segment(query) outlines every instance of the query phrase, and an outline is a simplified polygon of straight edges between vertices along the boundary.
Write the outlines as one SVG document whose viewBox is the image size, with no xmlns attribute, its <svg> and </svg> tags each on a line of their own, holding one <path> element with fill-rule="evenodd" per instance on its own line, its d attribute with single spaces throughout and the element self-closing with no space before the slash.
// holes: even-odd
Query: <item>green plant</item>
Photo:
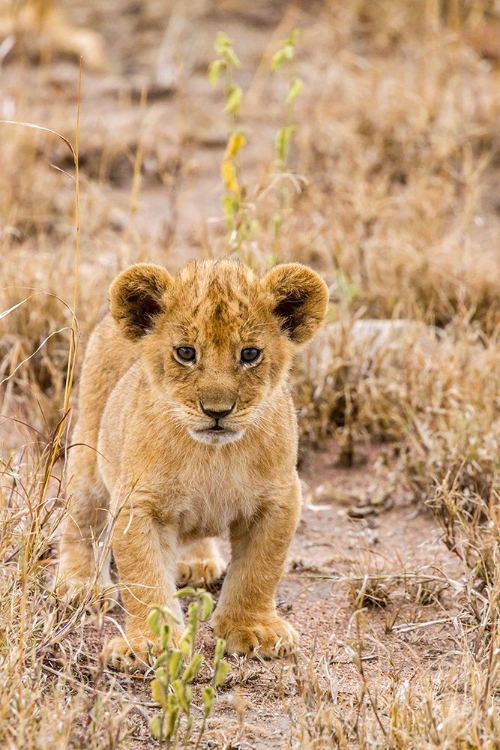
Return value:
<svg viewBox="0 0 500 750">
<path fill-rule="evenodd" d="M 149 618 L 149 626 L 156 637 L 160 639 L 161 651 L 154 665 L 155 677 L 151 684 L 152 696 L 162 711 L 151 719 L 149 726 L 152 735 L 168 748 L 175 747 L 182 735 L 183 745 L 192 737 L 195 721 L 192 711 L 192 685 L 204 661 L 204 655 L 195 649 L 195 642 L 200 622 L 207 621 L 215 607 L 211 594 L 203 589 L 194 589 L 186 586 L 175 594 L 176 598 L 189 597 L 193 599 L 188 605 L 188 624 L 180 640 L 177 648 L 170 645 L 171 629 L 171 621 L 176 619 L 167 607 L 158 606 L 152 609 Z M 206 723 L 214 705 L 216 690 L 226 679 L 230 666 L 223 658 L 225 643 L 223 639 L 217 638 L 210 684 L 201 689 L 203 717 L 197 735 L 195 747 L 199 747 L 205 731 Z"/>
<path fill-rule="evenodd" d="M 213 86 L 218 82 L 220 75 L 224 74 L 225 111 L 227 115 L 229 135 L 221 167 L 221 173 L 226 192 L 222 199 L 222 203 L 230 237 L 230 244 L 237 240 L 237 231 L 244 214 L 244 205 L 245 191 L 241 183 L 238 153 L 245 144 L 246 139 L 241 130 L 237 127 L 243 92 L 240 86 L 235 83 L 233 72 L 235 67 L 242 66 L 234 51 L 231 39 L 223 32 L 218 32 L 214 46 L 219 57 L 210 64 L 209 71 L 209 79 Z"/>
<path fill-rule="evenodd" d="M 294 75 L 289 84 L 289 87 L 284 101 L 287 123 L 277 131 L 275 143 L 276 154 L 280 168 L 284 170 L 287 168 L 291 137 L 296 128 L 293 119 L 293 105 L 296 99 L 303 89 L 304 83 L 302 79 Z M 294 29 L 274 55 L 271 62 L 271 67 L 273 72 L 277 72 L 286 64 L 292 62 L 295 58 L 296 44 L 298 39 L 299 33 L 298 29 Z"/>
<path fill-rule="evenodd" d="M 224 76 L 225 111 L 228 122 L 228 139 L 221 165 L 222 180 L 226 191 L 222 198 L 223 210 L 227 225 L 229 247 L 234 250 L 240 250 L 243 241 L 255 238 L 262 227 L 257 207 L 260 198 L 268 197 L 270 192 L 277 192 L 278 204 L 270 219 L 271 232 L 274 238 L 278 237 L 282 225 L 284 212 L 289 208 L 291 201 L 289 195 L 297 193 L 297 183 L 294 179 L 288 185 L 283 178 L 289 175 L 289 158 L 292 135 L 296 129 L 293 106 L 304 85 L 302 79 L 295 75 L 290 79 L 283 105 L 285 110 L 285 123 L 278 130 L 275 137 L 275 158 L 268 169 L 268 178 L 251 190 L 242 179 L 239 155 L 247 141 L 239 121 L 243 92 L 234 79 L 234 69 L 242 65 L 234 50 L 231 39 L 223 32 L 218 32 L 214 47 L 219 56 L 209 65 L 209 80 L 214 86 Z M 295 28 L 272 57 L 270 65 L 272 73 L 277 73 L 284 65 L 293 61 L 299 32 Z M 266 260 L 266 265 L 273 265 L 277 260 L 274 254 Z"/>
</svg>

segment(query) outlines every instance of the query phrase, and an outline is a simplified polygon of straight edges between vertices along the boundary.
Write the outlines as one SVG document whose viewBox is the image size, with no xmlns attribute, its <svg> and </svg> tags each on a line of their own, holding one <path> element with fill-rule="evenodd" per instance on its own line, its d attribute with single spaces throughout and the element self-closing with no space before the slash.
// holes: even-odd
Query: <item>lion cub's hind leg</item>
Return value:
<svg viewBox="0 0 500 750">
<path fill-rule="evenodd" d="M 176 579 L 177 584 L 181 586 L 196 584 L 211 586 L 219 579 L 226 570 L 227 564 L 220 553 L 216 540 L 212 538 L 206 538 L 190 542 L 181 547 L 179 560 L 177 564 Z"/>
<path fill-rule="evenodd" d="M 59 594 L 69 601 L 78 602 L 88 602 L 92 610 L 99 600 L 100 608 L 109 609 L 119 600 L 116 586 L 112 581 L 110 573 L 110 555 L 108 525 L 110 521 L 108 493 L 96 470 L 95 460 L 90 449 L 85 454 L 83 448 L 75 447 L 69 465 L 73 475 L 72 492 L 60 545 L 57 589 Z"/>
</svg>

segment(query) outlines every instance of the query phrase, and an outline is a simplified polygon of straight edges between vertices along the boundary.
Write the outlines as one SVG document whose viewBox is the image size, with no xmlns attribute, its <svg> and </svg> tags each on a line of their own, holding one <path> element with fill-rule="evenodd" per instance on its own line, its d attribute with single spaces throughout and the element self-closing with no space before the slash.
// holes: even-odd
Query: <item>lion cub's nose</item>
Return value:
<svg viewBox="0 0 500 750">
<path fill-rule="evenodd" d="M 234 402 L 229 409 L 219 410 L 208 408 L 200 401 L 200 406 L 204 414 L 215 419 L 221 419 L 229 415 L 234 409 L 235 405 Z"/>
</svg>

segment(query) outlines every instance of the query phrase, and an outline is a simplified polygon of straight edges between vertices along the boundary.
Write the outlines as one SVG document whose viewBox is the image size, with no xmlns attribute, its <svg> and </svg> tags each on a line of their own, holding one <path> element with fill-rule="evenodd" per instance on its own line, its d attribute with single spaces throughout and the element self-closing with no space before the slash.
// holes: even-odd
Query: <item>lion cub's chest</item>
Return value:
<svg viewBox="0 0 500 750">
<path fill-rule="evenodd" d="M 256 510 L 264 489 L 264 479 L 250 469 L 246 461 L 241 460 L 237 462 L 214 464 L 208 461 L 202 464 L 186 465 L 181 473 L 179 490 L 180 494 L 178 511 L 179 533 L 182 538 L 212 536 L 217 536 L 225 532 L 234 520 L 252 516 Z"/>
</svg>

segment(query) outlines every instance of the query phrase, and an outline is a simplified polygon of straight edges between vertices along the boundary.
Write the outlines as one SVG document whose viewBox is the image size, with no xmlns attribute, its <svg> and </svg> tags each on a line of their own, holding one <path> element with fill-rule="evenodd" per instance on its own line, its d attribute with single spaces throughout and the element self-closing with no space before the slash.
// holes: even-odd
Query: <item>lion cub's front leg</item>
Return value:
<svg viewBox="0 0 500 750">
<path fill-rule="evenodd" d="M 213 620 L 215 634 L 225 639 L 227 653 L 254 653 L 266 657 L 284 656 L 292 652 L 298 643 L 298 635 L 294 628 L 277 615 L 275 601 L 276 589 L 282 575 L 288 549 L 297 526 L 300 510 L 300 487 L 298 478 L 292 485 L 282 489 L 279 493 L 274 490 L 250 525 L 247 519 L 231 525 L 231 536 L 232 558 Z"/>
<path fill-rule="evenodd" d="M 179 625 L 172 622 L 172 639 L 175 644 L 182 631 L 182 614 L 178 601 L 174 599 L 175 585 L 177 530 L 174 526 L 160 524 L 155 515 L 155 509 L 158 505 L 158 499 L 145 493 L 135 493 L 132 497 L 132 505 L 123 507 L 118 516 L 113 534 L 112 548 L 119 575 L 119 586 L 126 615 L 125 636 L 117 636 L 108 643 L 104 650 L 105 661 L 118 669 L 145 669 L 157 652 L 158 646 L 148 626 L 147 620 L 151 608 L 156 605 L 167 606 L 179 621 Z"/>
</svg>

